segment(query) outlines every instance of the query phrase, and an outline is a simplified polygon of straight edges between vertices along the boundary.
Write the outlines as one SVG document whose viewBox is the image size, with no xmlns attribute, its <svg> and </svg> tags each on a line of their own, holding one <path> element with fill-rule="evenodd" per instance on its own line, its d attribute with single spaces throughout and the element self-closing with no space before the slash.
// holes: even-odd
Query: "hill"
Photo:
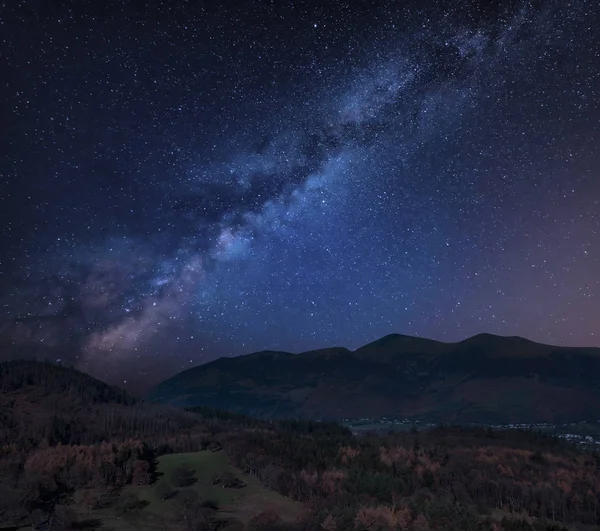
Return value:
<svg viewBox="0 0 600 531">
<path fill-rule="evenodd" d="M 77 370 L 49 363 L 29 361 L 0 362 L 0 530 L 8 522 L 10 529 L 38 524 L 44 529 L 111 528 L 115 522 L 119 529 L 163 529 L 166 524 L 175 530 L 183 528 L 181 521 L 194 521 L 194 528 L 213 529 L 226 522 L 244 522 L 260 516 L 261 511 L 270 510 L 285 520 L 288 515 L 296 516 L 302 513 L 301 505 L 265 487 L 256 478 L 242 479 L 242 472 L 231 463 L 216 435 L 222 431 L 242 432 L 243 424 L 224 419 L 217 421 L 210 411 L 199 413 L 146 402 Z M 157 496 L 161 489 L 168 488 L 177 467 L 185 468 L 194 475 L 192 488 L 171 488 L 172 496 L 165 503 Z M 248 488 L 233 490 L 211 485 L 212 476 L 216 473 L 232 476 Z"/>
<path fill-rule="evenodd" d="M 93 444 L 108 440 L 125 440 L 134 437 L 148 438 L 189 429 L 196 421 L 189 418 L 189 414 L 169 407 L 147 403 L 132 396 L 120 388 L 109 385 L 74 369 L 49 363 L 30 361 L 0 362 L 0 447 L 11 444 L 25 449 L 34 448 L 40 445 L 71 444 Z"/>
<path fill-rule="evenodd" d="M 153 401 L 181 406 L 205 405 L 268 418 L 290 417 L 334 420 L 364 418 L 415 418 L 434 422 L 487 423 L 568 422 L 600 419 L 600 349 L 560 347 L 536 343 L 520 337 L 505 337 L 481 334 L 456 343 L 448 343 L 401 335 L 390 335 L 352 351 L 342 348 L 332 348 L 297 354 L 267 351 L 234 358 L 224 358 L 180 373 L 156 386 L 147 397 Z"/>
</svg>

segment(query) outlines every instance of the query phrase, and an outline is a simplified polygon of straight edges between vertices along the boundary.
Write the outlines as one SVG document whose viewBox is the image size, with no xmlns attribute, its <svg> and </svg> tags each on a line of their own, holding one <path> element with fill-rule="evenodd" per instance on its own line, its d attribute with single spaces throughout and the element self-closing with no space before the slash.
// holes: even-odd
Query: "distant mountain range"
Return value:
<svg viewBox="0 0 600 531">
<path fill-rule="evenodd" d="M 293 417 L 331 420 L 386 417 L 415 419 L 434 422 L 487 423 L 568 422 L 600 419 L 600 348 L 570 348 L 539 344 L 520 337 L 504 337 L 483 333 L 454 344 L 395 334 L 381 338 L 354 351 L 343 348 L 332 348 L 296 354 L 268 351 L 232 358 L 223 358 L 182 372 L 156 386 L 148 395 L 149 400 L 180 406 L 209 406 L 267 418 Z"/>
</svg>

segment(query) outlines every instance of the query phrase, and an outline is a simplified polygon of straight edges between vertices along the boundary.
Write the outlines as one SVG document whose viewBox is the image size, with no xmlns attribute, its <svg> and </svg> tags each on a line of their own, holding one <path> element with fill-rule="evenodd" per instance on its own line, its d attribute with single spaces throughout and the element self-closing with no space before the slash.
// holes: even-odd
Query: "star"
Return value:
<svg viewBox="0 0 600 531">
<path fill-rule="evenodd" d="M 0 349 L 8 358 L 30 352 L 41 358 L 56 359 L 132 389 L 141 390 L 187 366 L 266 349 L 301 351 L 330 346 L 354 348 L 392 332 L 455 341 L 481 332 L 525 336 L 545 343 L 596 346 L 600 309 L 600 178 L 597 42 L 600 10 L 591 0 L 568 4 L 504 6 L 495 12 L 473 4 L 440 10 L 419 2 L 317 5 L 279 10 L 260 4 L 213 7 L 150 1 L 142 11 L 127 3 L 117 12 L 107 4 L 52 5 L 35 14 L 23 3 L 13 2 L 3 12 L 3 83 L 0 90 L 6 109 L 0 159 L 0 213 L 3 235 L 0 251 Z M 313 40 L 297 37 L 313 30 Z"/>
</svg>

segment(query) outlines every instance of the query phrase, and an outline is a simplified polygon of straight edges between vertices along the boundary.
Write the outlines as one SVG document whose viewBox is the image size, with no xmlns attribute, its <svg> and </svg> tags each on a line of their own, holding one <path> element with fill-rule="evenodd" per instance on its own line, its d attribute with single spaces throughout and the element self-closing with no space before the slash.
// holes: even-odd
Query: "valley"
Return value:
<svg viewBox="0 0 600 531">
<path fill-rule="evenodd" d="M 493 430 L 502 431 L 508 430 L 537 431 L 549 434 L 587 448 L 600 448 L 600 422 L 576 422 L 560 424 L 540 423 L 506 424 L 502 425 L 471 424 L 472 427 L 488 428 Z M 419 421 L 419 419 L 401 419 L 395 420 L 386 418 L 374 419 L 363 418 L 361 419 L 342 419 L 341 424 L 348 427 L 352 432 L 358 434 L 373 431 L 404 431 L 425 430 L 435 428 L 438 424 Z"/>
</svg>

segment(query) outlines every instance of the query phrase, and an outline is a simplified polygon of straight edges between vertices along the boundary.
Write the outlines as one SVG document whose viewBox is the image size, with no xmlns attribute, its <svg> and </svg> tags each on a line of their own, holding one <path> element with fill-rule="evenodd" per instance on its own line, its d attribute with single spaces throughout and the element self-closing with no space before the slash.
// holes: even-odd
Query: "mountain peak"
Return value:
<svg viewBox="0 0 600 531">
<path fill-rule="evenodd" d="M 355 351 L 358 356 L 371 356 L 379 361 L 390 360 L 390 356 L 394 357 L 402 353 L 412 353 L 433 354 L 438 353 L 445 348 L 446 344 L 435 340 L 413 336 L 398 334 L 390 334 L 361 347 Z"/>
<path fill-rule="evenodd" d="M 501 336 L 485 333 L 452 343 L 399 334 L 387 335 L 352 352 L 342 348 L 321 349 L 294 355 L 287 353 L 262 353 L 226 359 L 226 363 L 213 362 L 188 370 L 158 385 L 149 396 L 155 400 L 185 406 L 202 405 L 267 417 L 292 417 L 337 420 L 344 418 L 375 418 L 386 417 L 427 419 L 439 422 L 480 422 L 489 423 L 574 421 L 595 418 L 600 414 L 600 388 L 596 385 L 600 375 L 600 349 L 567 348 L 541 344 L 517 336 Z"/>
<path fill-rule="evenodd" d="M 480 333 L 463 340 L 463 342 L 478 341 L 515 341 L 522 342 L 533 343 L 533 341 L 527 339 L 519 336 L 506 336 L 489 333 Z"/>
</svg>

